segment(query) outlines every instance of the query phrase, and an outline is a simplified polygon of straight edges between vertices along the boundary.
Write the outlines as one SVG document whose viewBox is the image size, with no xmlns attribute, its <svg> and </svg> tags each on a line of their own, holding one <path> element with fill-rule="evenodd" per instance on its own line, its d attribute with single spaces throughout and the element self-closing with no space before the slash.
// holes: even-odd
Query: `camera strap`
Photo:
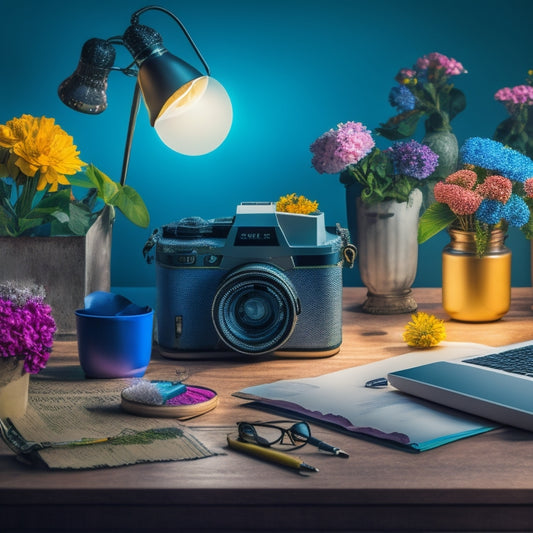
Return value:
<svg viewBox="0 0 533 533">
<path fill-rule="evenodd" d="M 341 249 L 343 260 L 343 266 L 348 266 L 349 268 L 353 268 L 357 255 L 357 250 L 356 246 L 351 243 L 351 238 L 349 230 L 347 228 L 343 228 L 338 222 L 336 225 L 336 231 L 337 235 L 341 238 Z"/>
</svg>

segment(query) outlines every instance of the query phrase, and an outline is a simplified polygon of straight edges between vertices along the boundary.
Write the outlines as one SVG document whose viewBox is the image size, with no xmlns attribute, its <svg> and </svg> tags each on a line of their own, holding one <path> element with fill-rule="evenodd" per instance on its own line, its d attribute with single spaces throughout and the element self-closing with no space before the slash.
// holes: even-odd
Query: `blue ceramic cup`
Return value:
<svg viewBox="0 0 533 533">
<path fill-rule="evenodd" d="M 152 347 L 153 311 L 150 307 L 140 307 L 121 296 L 103 292 L 89 294 L 85 299 L 85 308 L 75 311 L 76 317 L 79 361 L 85 375 L 90 378 L 119 378 L 142 377 L 150 361 Z"/>
</svg>

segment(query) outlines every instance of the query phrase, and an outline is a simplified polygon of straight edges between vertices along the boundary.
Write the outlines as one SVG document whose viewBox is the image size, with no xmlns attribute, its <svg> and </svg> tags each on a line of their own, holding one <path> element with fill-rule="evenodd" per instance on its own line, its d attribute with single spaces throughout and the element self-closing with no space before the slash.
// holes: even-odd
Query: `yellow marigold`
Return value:
<svg viewBox="0 0 533 533">
<path fill-rule="evenodd" d="M 292 193 L 285 196 L 280 197 L 277 203 L 276 208 L 277 211 L 301 214 L 309 214 L 318 210 L 318 202 L 309 200 L 303 196 L 297 196 L 296 193 Z"/>
<path fill-rule="evenodd" d="M 30 115 L 24 115 L 19 118 L 15 118 L 0 127 L 0 146 L 10 149 L 16 158 L 14 163 L 22 173 L 29 177 L 33 177 L 39 172 L 37 190 L 44 190 L 48 184 L 51 192 L 58 190 L 58 184 L 69 185 L 66 175 L 77 174 L 85 163 L 79 159 L 79 152 L 73 142 L 73 138 L 66 133 L 60 126 L 56 124 L 54 119 L 45 117 L 35 118 Z"/>
<path fill-rule="evenodd" d="M 411 321 L 405 326 L 405 330 L 403 334 L 403 339 L 409 346 L 423 348 L 431 347 L 437 345 L 446 338 L 446 334 L 445 330 L 444 321 L 421 311 L 411 316 Z"/>
</svg>

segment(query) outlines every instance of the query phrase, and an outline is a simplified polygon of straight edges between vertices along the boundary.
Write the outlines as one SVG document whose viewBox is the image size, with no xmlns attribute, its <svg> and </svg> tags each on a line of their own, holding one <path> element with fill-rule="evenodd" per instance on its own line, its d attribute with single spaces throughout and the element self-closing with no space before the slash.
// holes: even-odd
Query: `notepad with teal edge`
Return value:
<svg viewBox="0 0 533 533">
<path fill-rule="evenodd" d="M 380 440 L 384 443 L 394 445 L 409 451 L 422 452 L 461 439 L 484 433 L 499 427 L 492 422 L 406 395 L 389 386 L 375 389 L 365 387 L 366 382 L 386 375 L 390 372 L 435 361 L 455 359 L 489 352 L 491 348 L 480 344 L 447 342 L 435 348 L 408 353 L 371 364 L 351 368 L 315 377 L 279 381 L 248 387 L 237 392 L 233 395 L 254 402 L 254 406 L 280 409 L 286 414 L 324 422 L 343 431 Z"/>
</svg>

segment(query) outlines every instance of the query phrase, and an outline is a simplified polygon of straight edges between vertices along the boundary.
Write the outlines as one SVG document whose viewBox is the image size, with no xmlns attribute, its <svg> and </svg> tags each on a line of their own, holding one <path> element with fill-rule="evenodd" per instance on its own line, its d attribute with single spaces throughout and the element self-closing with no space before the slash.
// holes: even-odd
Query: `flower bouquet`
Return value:
<svg viewBox="0 0 533 533">
<path fill-rule="evenodd" d="M 42 287 L 32 284 L 19 284 L 12 282 L 5 282 L 0 285 L 0 358 L 16 358 L 22 361 L 24 373 L 36 374 L 45 367 L 51 352 L 56 325 L 52 315 L 50 306 L 44 302 L 45 292 Z"/>
<path fill-rule="evenodd" d="M 391 200 L 402 202 L 407 201 L 411 191 L 424 185 L 424 181 L 435 169 L 438 163 L 438 157 L 430 148 L 412 140 L 408 142 L 397 142 L 384 151 L 377 148 L 370 131 L 360 122 L 346 122 L 338 125 L 336 130 L 331 129 L 323 134 L 311 145 L 310 149 L 313 154 L 312 165 L 320 173 L 340 173 L 340 181 L 347 186 L 357 182 L 361 187 L 361 198 L 366 205 Z"/>
<path fill-rule="evenodd" d="M 533 237 L 533 219 L 531 215 L 533 207 L 533 161 L 528 157 L 494 140 L 477 137 L 466 139 L 460 151 L 460 156 L 464 168 L 453 173 L 444 180 L 437 183 L 434 188 L 435 202 L 424 212 L 419 221 L 418 240 L 421 244 L 445 228 L 449 228 L 476 233 L 476 249 L 478 257 L 484 255 L 491 231 L 497 228 L 507 232 L 507 227 L 519 227 L 527 238 Z"/>
<path fill-rule="evenodd" d="M 425 116 L 426 120 L 425 126 L 427 132 L 444 131 L 451 131 L 450 121 L 467 106 L 464 94 L 450 83 L 450 78 L 467 72 L 461 63 L 440 53 L 434 52 L 419 58 L 412 68 L 402 68 L 395 77 L 398 84 L 392 88 L 389 94 L 389 102 L 397 109 L 398 113 L 376 129 L 378 133 L 391 140 L 396 140 L 412 136 L 415 132 L 420 119 Z"/>
<path fill-rule="evenodd" d="M 530 76 L 527 81 L 528 85 L 518 85 L 510 88 L 506 87 L 498 90 L 494 96 L 496 100 L 503 103 L 510 116 L 498 125 L 494 134 L 493 138 L 498 141 L 513 148 L 530 157 L 533 157 L 533 114 L 530 113 L 530 109 L 533 104 L 533 71 L 530 71 Z"/>
<path fill-rule="evenodd" d="M 19 284 L 12 282 L 2 282 L 0 286 L 0 418 L 10 418 L 24 415 L 27 407 L 28 399 L 29 375 L 37 373 L 45 367 L 51 352 L 56 325 L 51 313 L 51 307 L 44 302 L 45 293 L 43 287 L 32 284 Z"/>
<path fill-rule="evenodd" d="M 143 200 L 133 188 L 116 183 L 93 165 L 89 165 L 84 173 L 79 173 L 86 164 L 81 160 L 72 138 L 51 118 L 44 117 L 37 118 L 26 114 L 0 125 L 0 236 L 34 236 L 85 235 L 100 213 L 97 203 L 99 198 L 104 204 L 117 208 L 132 222 L 142 227 L 148 227 L 149 215 Z M 83 200 L 77 200 L 73 194 L 73 186 L 88 188 L 89 192 Z"/>
</svg>

